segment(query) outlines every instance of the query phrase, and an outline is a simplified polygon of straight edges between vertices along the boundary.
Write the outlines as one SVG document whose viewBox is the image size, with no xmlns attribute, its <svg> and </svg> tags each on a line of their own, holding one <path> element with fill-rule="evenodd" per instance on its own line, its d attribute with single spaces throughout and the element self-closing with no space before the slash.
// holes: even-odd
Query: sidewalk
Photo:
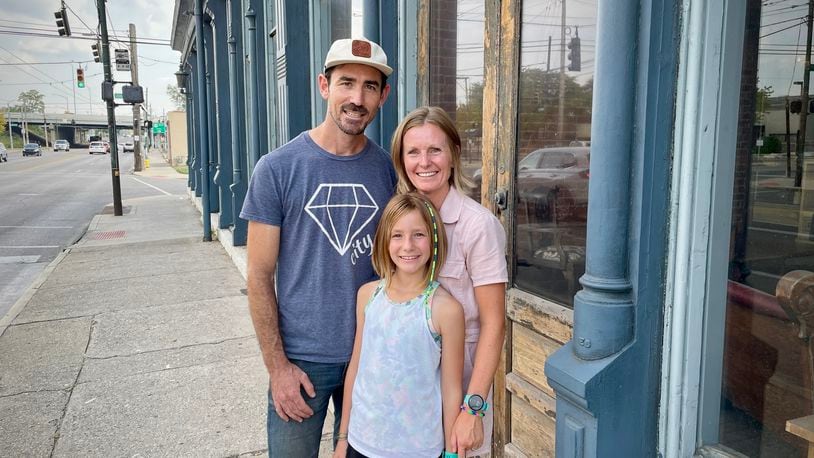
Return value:
<svg viewBox="0 0 814 458">
<path fill-rule="evenodd" d="M 124 216 L 114 217 L 110 206 L 94 218 L 83 238 L 56 258 L 0 322 L 0 448 L 3 456 L 267 456 L 265 430 L 267 376 L 261 359 L 248 312 L 244 280 L 219 242 L 202 242 L 201 216 L 187 196 L 159 196 L 123 201 Z M 151 155 L 151 167 L 138 175 L 177 174 L 155 150 Z M 330 456 L 330 434 L 324 434 L 322 456 Z"/>
</svg>

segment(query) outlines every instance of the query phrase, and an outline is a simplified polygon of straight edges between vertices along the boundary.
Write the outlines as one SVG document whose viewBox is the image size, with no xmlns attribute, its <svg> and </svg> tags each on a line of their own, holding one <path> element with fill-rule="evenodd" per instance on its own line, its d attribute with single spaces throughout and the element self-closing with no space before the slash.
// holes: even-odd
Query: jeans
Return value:
<svg viewBox="0 0 814 458">
<path fill-rule="evenodd" d="M 319 363 L 297 360 L 290 361 L 306 373 L 314 387 L 317 396 L 311 398 L 301 389 L 301 393 L 305 401 L 313 411 L 313 415 L 300 423 L 293 420 L 285 422 L 276 413 L 270 390 L 268 396 L 267 428 L 269 457 L 294 458 L 314 458 L 318 456 L 323 427 L 329 404 L 329 400 L 333 398 L 335 411 L 334 416 L 334 438 L 338 432 L 341 417 L 344 380 L 348 363 Z"/>
</svg>

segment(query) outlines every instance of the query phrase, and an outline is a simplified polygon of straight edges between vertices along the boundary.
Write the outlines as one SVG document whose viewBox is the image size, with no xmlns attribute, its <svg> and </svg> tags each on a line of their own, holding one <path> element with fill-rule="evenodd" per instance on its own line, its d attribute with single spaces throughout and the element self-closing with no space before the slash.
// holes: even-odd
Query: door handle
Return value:
<svg viewBox="0 0 814 458">
<path fill-rule="evenodd" d="M 506 210 L 508 205 L 507 198 L 507 192 L 504 190 L 498 190 L 494 196 L 494 202 L 497 207 L 501 212 Z"/>
</svg>

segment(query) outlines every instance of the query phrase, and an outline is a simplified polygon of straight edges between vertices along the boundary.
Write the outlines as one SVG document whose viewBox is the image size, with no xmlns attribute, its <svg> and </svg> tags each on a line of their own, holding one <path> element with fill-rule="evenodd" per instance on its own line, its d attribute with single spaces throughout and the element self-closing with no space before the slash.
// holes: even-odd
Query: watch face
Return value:
<svg viewBox="0 0 814 458">
<path fill-rule="evenodd" d="M 474 411 L 479 411 L 483 409 L 484 403 L 484 399 L 480 395 L 474 394 L 475 395 L 470 395 L 468 399 L 467 404 L 470 409 Z"/>
</svg>

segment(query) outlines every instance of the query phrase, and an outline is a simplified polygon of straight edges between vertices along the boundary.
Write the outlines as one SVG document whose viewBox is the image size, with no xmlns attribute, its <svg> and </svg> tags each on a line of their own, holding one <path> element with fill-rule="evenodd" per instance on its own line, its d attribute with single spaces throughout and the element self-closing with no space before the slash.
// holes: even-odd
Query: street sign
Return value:
<svg viewBox="0 0 814 458">
<path fill-rule="evenodd" d="M 114 98 L 117 99 L 122 99 L 123 97 L 121 92 L 117 92 L 119 93 L 114 93 Z"/>
<path fill-rule="evenodd" d="M 153 126 L 153 134 L 165 134 L 166 132 L 166 126 L 165 124 L 156 122 Z"/>
<path fill-rule="evenodd" d="M 129 53 L 127 49 L 115 49 L 115 55 L 116 71 L 130 71 L 130 64 Z"/>
</svg>

